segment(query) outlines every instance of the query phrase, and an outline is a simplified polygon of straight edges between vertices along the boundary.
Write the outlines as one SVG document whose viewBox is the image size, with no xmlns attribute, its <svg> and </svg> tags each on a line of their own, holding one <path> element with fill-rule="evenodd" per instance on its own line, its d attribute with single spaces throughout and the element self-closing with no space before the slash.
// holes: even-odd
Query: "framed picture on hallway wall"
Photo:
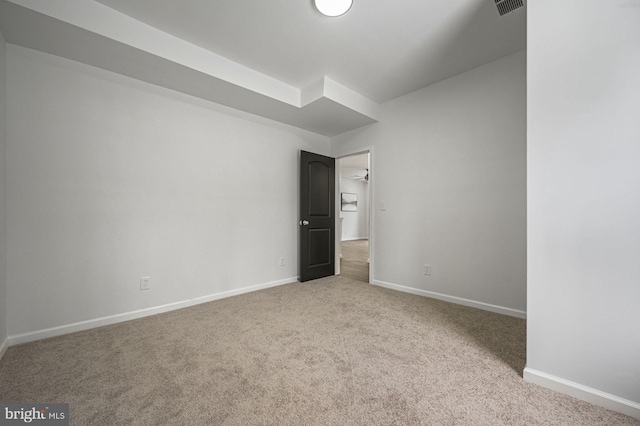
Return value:
<svg viewBox="0 0 640 426">
<path fill-rule="evenodd" d="M 347 193 L 341 193 L 341 210 L 344 211 L 349 211 L 353 212 L 357 211 L 357 194 Z"/>
</svg>

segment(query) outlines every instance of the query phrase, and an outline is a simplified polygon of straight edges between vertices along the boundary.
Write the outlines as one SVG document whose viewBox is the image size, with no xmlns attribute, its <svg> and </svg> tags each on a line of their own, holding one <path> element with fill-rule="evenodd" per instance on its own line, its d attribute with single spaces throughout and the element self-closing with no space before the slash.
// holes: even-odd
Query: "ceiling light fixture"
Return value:
<svg viewBox="0 0 640 426">
<path fill-rule="evenodd" d="M 353 0 L 314 0 L 315 5 L 319 12 L 327 16 L 331 17 L 335 17 L 340 16 L 346 13 L 352 6 Z"/>
</svg>

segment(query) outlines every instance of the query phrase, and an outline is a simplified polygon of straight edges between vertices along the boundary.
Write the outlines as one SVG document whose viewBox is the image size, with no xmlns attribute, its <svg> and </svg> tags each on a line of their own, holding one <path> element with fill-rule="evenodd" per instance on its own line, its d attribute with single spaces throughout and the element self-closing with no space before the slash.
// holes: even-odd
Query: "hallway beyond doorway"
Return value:
<svg viewBox="0 0 640 426">
<path fill-rule="evenodd" d="M 341 243 L 342 249 L 342 253 L 340 271 L 341 276 L 364 282 L 369 283 L 369 241 L 365 239 L 360 240 L 344 241 Z"/>
</svg>

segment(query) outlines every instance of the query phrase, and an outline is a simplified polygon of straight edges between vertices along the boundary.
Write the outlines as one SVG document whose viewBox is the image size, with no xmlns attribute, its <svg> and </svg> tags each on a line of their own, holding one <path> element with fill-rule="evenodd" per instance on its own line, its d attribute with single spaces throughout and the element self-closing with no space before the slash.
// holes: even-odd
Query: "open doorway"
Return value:
<svg viewBox="0 0 640 426">
<path fill-rule="evenodd" d="M 337 272 L 342 276 L 367 283 L 371 282 L 370 268 L 371 204 L 370 173 L 371 168 L 370 153 L 366 152 L 339 158 L 337 166 L 338 172 L 338 201 L 337 205 L 339 212 L 337 224 L 338 235 L 336 251 L 339 263 Z"/>
</svg>

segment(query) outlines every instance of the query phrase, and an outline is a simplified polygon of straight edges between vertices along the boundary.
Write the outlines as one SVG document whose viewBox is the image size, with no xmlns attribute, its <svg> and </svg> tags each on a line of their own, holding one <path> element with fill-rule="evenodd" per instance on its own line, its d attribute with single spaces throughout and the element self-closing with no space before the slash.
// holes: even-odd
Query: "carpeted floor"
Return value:
<svg viewBox="0 0 640 426">
<path fill-rule="evenodd" d="M 4 402 L 69 402 L 72 425 L 157 425 L 161 424 L 208 425 L 621 425 L 639 424 L 630 418 L 522 381 L 521 374 L 525 361 L 525 321 L 518 319 L 380 288 L 341 277 L 331 277 L 302 284 L 295 283 L 125 323 L 11 347 L 0 364 L 0 400 Z"/>
<path fill-rule="evenodd" d="M 368 283 L 369 281 L 369 265 L 368 261 L 369 255 L 369 240 L 353 240 L 351 241 L 345 241 L 341 242 L 342 256 L 340 260 L 340 274 L 341 276 Z"/>
</svg>

